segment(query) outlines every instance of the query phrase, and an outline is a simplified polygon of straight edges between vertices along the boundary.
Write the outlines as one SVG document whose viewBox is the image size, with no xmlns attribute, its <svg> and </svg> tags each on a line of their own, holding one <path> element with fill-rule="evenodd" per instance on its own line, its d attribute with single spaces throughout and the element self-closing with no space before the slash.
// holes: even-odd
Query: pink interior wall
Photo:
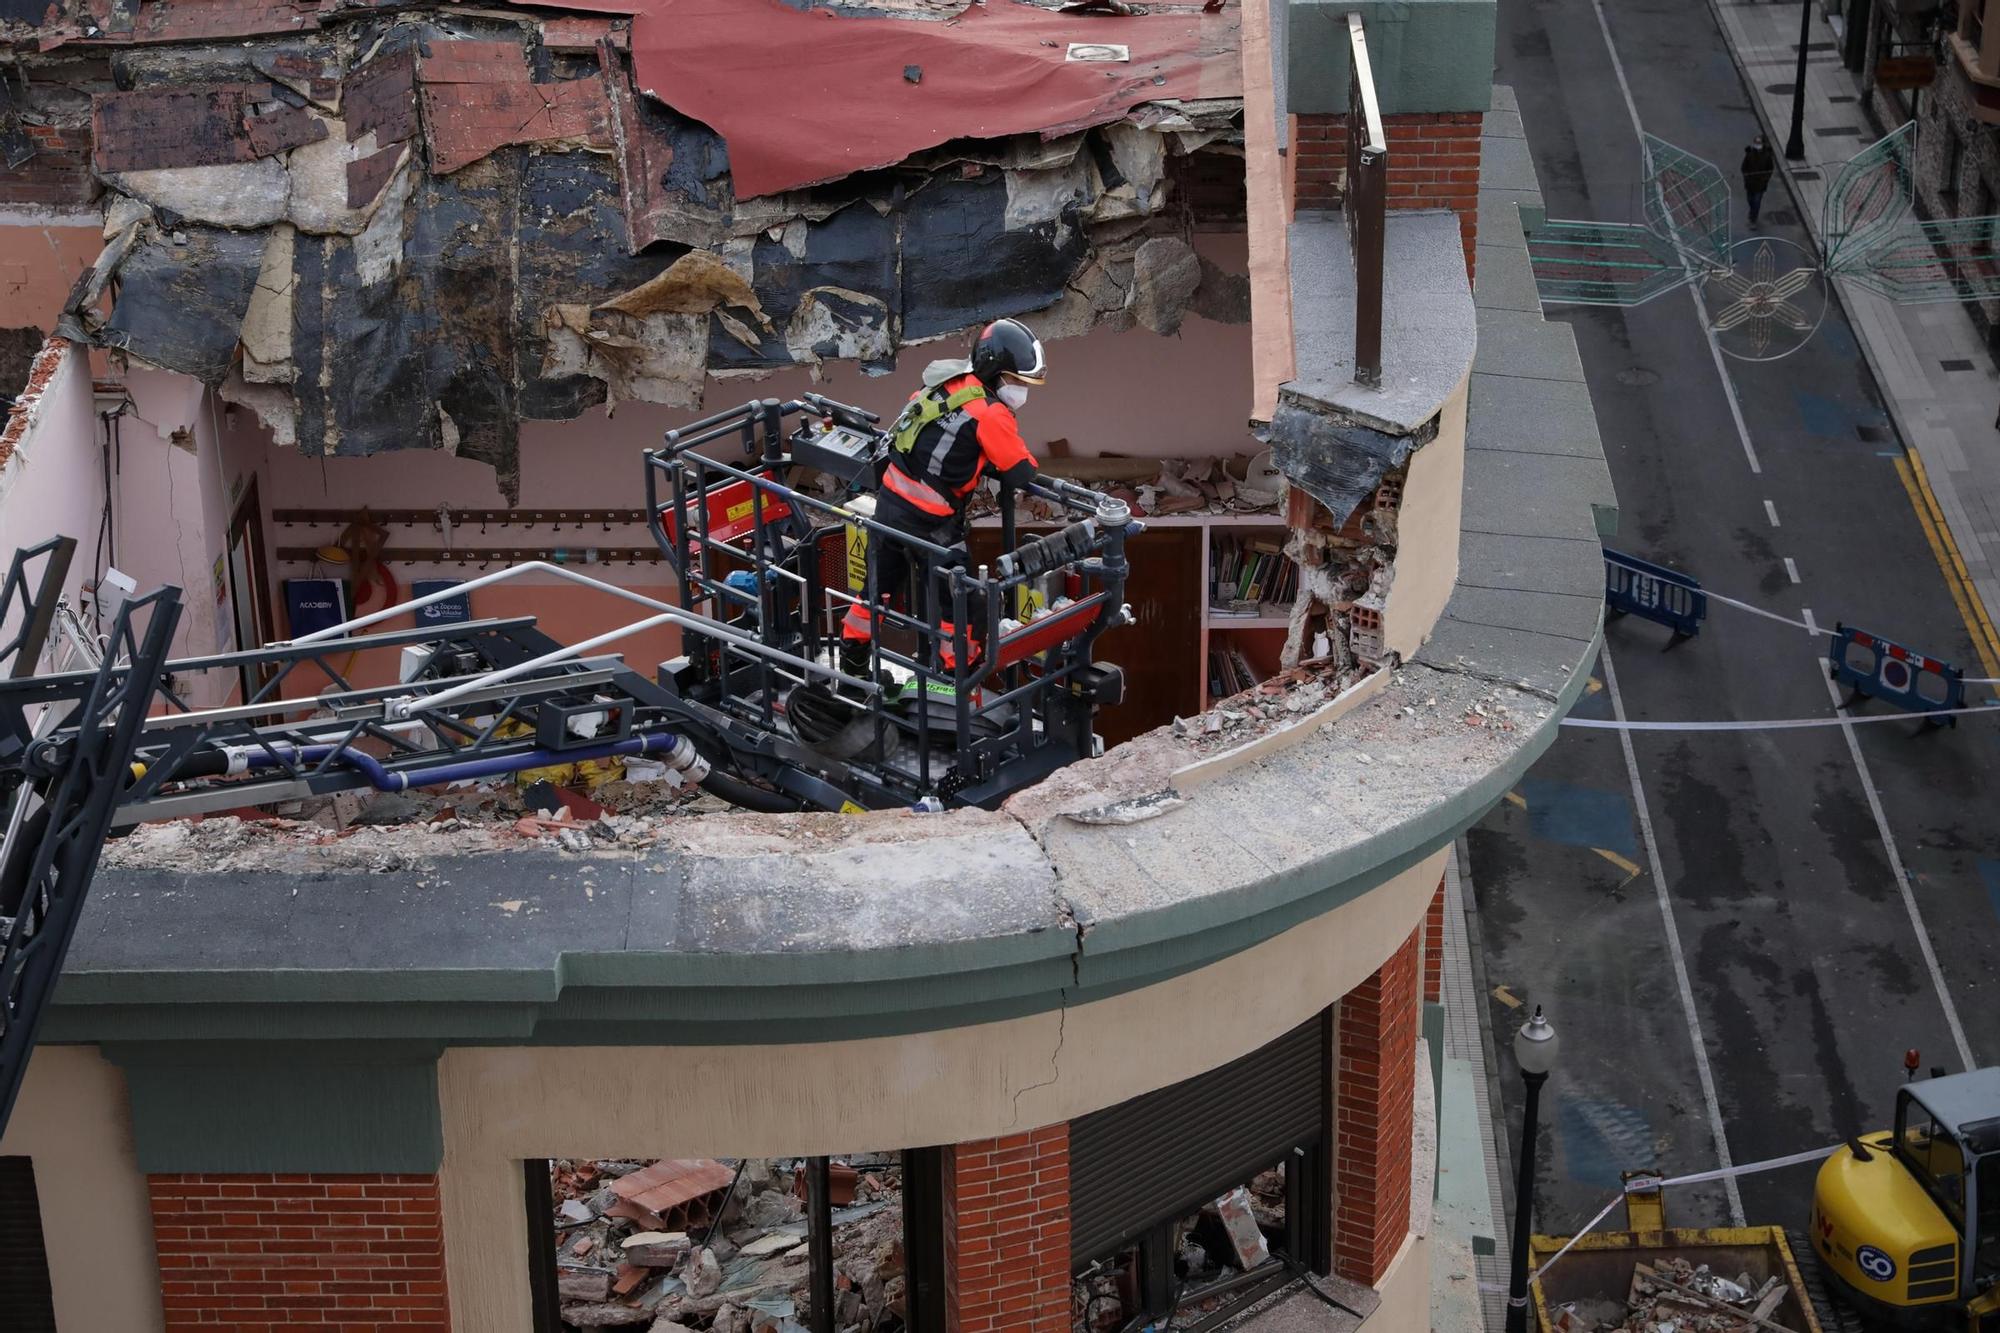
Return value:
<svg viewBox="0 0 2000 1333">
<path fill-rule="evenodd" d="M 1253 397 L 1249 326 L 1216 324 L 1190 313 L 1177 337 L 1103 331 L 1050 344 L 1051 382 L 1035 392 L 1022 416 L 1023 431 L 1038 453 L 1051 438 L 1066 438 L 1075 453 L 1200 456 L 1254 451 L 1247 427 Z M 955 340 L 906 350 L 896 375 L 872 378 L 845 364 L 829 365 L 818 383 L 803 369 L 758 380 L 710 381 L 704 412 L 692 413 L 637 402 L 592 411 L 578 421 L 522 424 L 520 510 L 643 507 L 642 455 L 673 427 L 753 397 L 790 397 L 812 389 L 889 415 L 898 410 L 931 358 L 964 355 Z M 429 449 L 357 458 L 312 458 L 276 445 L 248 409 L 221 414 L 221 470 L 233 495 L 248 475 L 257 476 L 265 515 L 275 625 L 285 634 L 283 580 L 316 574 L 339 576 L 338 566 L 279 560 L 280 547 L 317 547 L 336 538 L 337 525 L 279 526 L 270 513 L 283 509 L 507 508 L 491 468 Z M 575 642 L 644 617 L 645 609 L 602 594 L 536 577 L 474 594 L 472 612 L 480 618 L 530 614 L 558 641 Z M 457 528 L 454 546 L 652 548 L 644 527 L 588 528 L 552 523 Z M 582 565 L 583 572 L 669 602 L 675 599 L 664 564 Z M 678 632 L 654 629 L 617 646 L 632 664 L 647 669 L 678 651 Z M 470 578 L 484 571 L 477 564 L 442 561 L 391 565 L 405 595 L 417 578 Z M 1248 262 L 1242 234 L 1198 236 L 1200 251 L 1223 269 L 1241 274 Z M 356 683 L 377 684 L 393 680 L 395 653 L 385 650 L 365 655 L 348 669 Z M 441 534 L 429 523 L 391 528 L 391 546 L 441 547 Z M 302 678 L 294 694 L 317 685 Z"/>
<path fill-rule="evenodd" d="M 0 328 L 34 327 L 51 330 L 77 278 L 93 264 L 102 247 L 101 227 L 94 225 L 66 225 L 23 220 L 12 225 L 0 221 Z"/>
<path fill-rule="evenodd" d="M 33 546 L 57 535 L 73 537 L 78 543 L 64 588 L 72 606 L 80 608 L 79 589 L 96 575 L 96 553 L 104 493 L 88 356 L 83 349 L 68 345 L 38 398 L 26 399 L 28 415 L 0 466 L 0 533 L 5 535 L 0 562 L 10 561 L 16 548 Z M 15 627 L 11 620 L 0 628 L 0 640 L 10 636 Z"/>
</svg>

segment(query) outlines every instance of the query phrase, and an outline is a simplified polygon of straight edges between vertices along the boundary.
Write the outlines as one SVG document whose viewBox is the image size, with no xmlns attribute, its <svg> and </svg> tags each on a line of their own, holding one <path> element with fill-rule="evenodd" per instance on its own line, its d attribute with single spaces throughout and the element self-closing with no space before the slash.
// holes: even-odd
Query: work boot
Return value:
<svg viewBox="0 0 2000 1333">
<path fill-rule="evenodd" d="M 869 642 L 865 640 L 841 639 L 836 665 L 841 674 L 867 680 L 870 674 L 871 650 Z"/>
</svg>

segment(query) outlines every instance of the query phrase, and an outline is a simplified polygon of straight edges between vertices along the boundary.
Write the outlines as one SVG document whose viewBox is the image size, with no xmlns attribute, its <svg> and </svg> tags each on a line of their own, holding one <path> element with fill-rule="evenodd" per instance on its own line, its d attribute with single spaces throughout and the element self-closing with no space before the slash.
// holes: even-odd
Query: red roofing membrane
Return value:
<svg viewBox="0 0 2000 1333">
<path fill-rule="evenodd" d="M 640 0 L 632 29 L 635 71 L 640 90 L 717 130 L 726 140 L 738 198 L 775 193 L 895 163 L 921 150 L 960 138 L 992 138 L 1027 132 L 1054 134 L 1116 119 L 1144 101 L 1241 97 L 1238 6 L 1210 15 L 1195 7 L 1164 7 L 1135 16 L 1064 15 L 1012 0 L 971 5 L 950 21 L 840 16 L 823 10 L 800 11 L 773 0 Z M 1130 62 L 1069 61 L 1071 43 L 1126 45 Z M 908 66 L 921 72 L 915 83 L 905 76 Z"/>
</svg>

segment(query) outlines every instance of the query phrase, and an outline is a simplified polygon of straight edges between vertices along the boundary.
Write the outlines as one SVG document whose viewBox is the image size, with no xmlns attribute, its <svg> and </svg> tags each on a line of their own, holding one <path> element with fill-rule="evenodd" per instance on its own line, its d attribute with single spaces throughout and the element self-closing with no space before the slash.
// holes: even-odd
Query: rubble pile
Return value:
<svg viewBox="0 0 2000 1333">
<path fill-rule="evenodd" d="M 1358 667 L 1338 672 L 1329 671 L 1326 660 L 1303 663 L 1300 668 L 1270 678 L 1220 702 L 1193 718 L 1177 718 L 1171 725 L 1171 733 L 1198 754 L 1205 755 L 1231 749 L 1306 717 L 1363 677 L 1367 673 Z"/>
<path fill-rule="evenodd" d="M 1771 1319 L 1789 1293 L 1789 1287 L 1775 1276 L 1759 1284 L 1746 1272 L 1732 1279 L 1676 1256 L 1668 1256 L 1653 1264 L 1640 1263 L 1635 1267 L 1628 1296 L 1622 1307 L 1615 1301 L 1597 1303 L 1567 1302 L 1551 1312 L 1553 1333 L 1755 1333 L 1763 1329 L 1783 1328 Z"/>
<path fill-rule="evenodd" d="M 1202 1324 L 1243 1296 L 1234 1279 L 1251 1270 L 1282 1261 L 1274 1258 L 1268 1238 L 1283 1236 L 1285 1220 L 1284 1177 L 1280 1168 L 1261 1173 L 1247 1188 L 1239 1186 L 1176 1224 L 1173 1240 L 1174 1276 L 1180 1293 L 1162 1331 L 1187 1329 Z M 1124 1326 L 1142 1310 L 1135 1250 L 1121 1262 L 1093 1267 L 1072 1282 L 1072 1333 L 1109 1333 Z"/>
<path fill-rule="evenodd" d="M 1053 440 L 1047 445 L 1050 456 L 1041 462 L 1044 473 L 1073 480 L 1121 499 L 1130 507 L 1134 517 L 1266 513 L 1276 516 L 1281 481 L 1267 454 L 1192 459 L 1132 458 L 1115 455 L 1070 457 L 1067 440 Z M 1017 523 L 1062 522 L 1069 517 L 1052 502 L 1032 494 L 1015 495 L 1015 515 Z M 998 513 L 999 488 L 987 484 L 974 493 L 966 512 L 976 518 Z"/>
<path fill-rule="evenodd" d="M 636 1328 L 651 1333 L 805 1333 L 811 1318 L 803 1163 L 756 1158 L 733 1164 L 704 1159 L 593 1161 L 559 1159 L 551 1163 L 557 1278 L 563 1324 L 569 1329 Z M 905 1316 L 900 1162 L 895 1154 L 856 1156 L 831 1165 L 835 1314 L 838 1333 L 895 1333 Z"/>
<path fill-rule="evenodd" d="M 392 872 L 439 853 L 540 847 L 582 853 L 611 849 L 640 850 L 660 840 L 667 821 L 734 808 L 699 790 L 625 775 L 588 786 L 556 786 L 543 779 L 494 782 L 454 789 L 387 792 L 362 791 L 281 803 L 268 814 L 250 811 L 141 825 L 105 847 L 106 866 L 199 871 L 225 862 L 238 869 L 273 863 L 306 850 L 339 867 Z"/>
</svg>

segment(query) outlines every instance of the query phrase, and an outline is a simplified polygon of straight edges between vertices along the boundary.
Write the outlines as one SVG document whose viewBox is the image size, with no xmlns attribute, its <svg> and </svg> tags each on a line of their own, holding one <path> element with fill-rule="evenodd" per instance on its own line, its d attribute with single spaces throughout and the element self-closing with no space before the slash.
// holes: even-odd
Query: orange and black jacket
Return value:
<svg viewBox="0 0 2000 1333">
<path fill-rule="evenodd" d="M 884 468 L 881 489 L 923 514 L 943 520 L 959 516 L 988 467 L 1006 482 L 1017 486 L 1031 479 L 1038 469 L 1020 434 L 1013 410 L 995 397 L 980 397 L 940 417 L 919 433 L 907 455 L 893 455 Z M 934 391 L 946 397 L 978 382 L 969 373 L 945 382 Z"/>
</svg>

